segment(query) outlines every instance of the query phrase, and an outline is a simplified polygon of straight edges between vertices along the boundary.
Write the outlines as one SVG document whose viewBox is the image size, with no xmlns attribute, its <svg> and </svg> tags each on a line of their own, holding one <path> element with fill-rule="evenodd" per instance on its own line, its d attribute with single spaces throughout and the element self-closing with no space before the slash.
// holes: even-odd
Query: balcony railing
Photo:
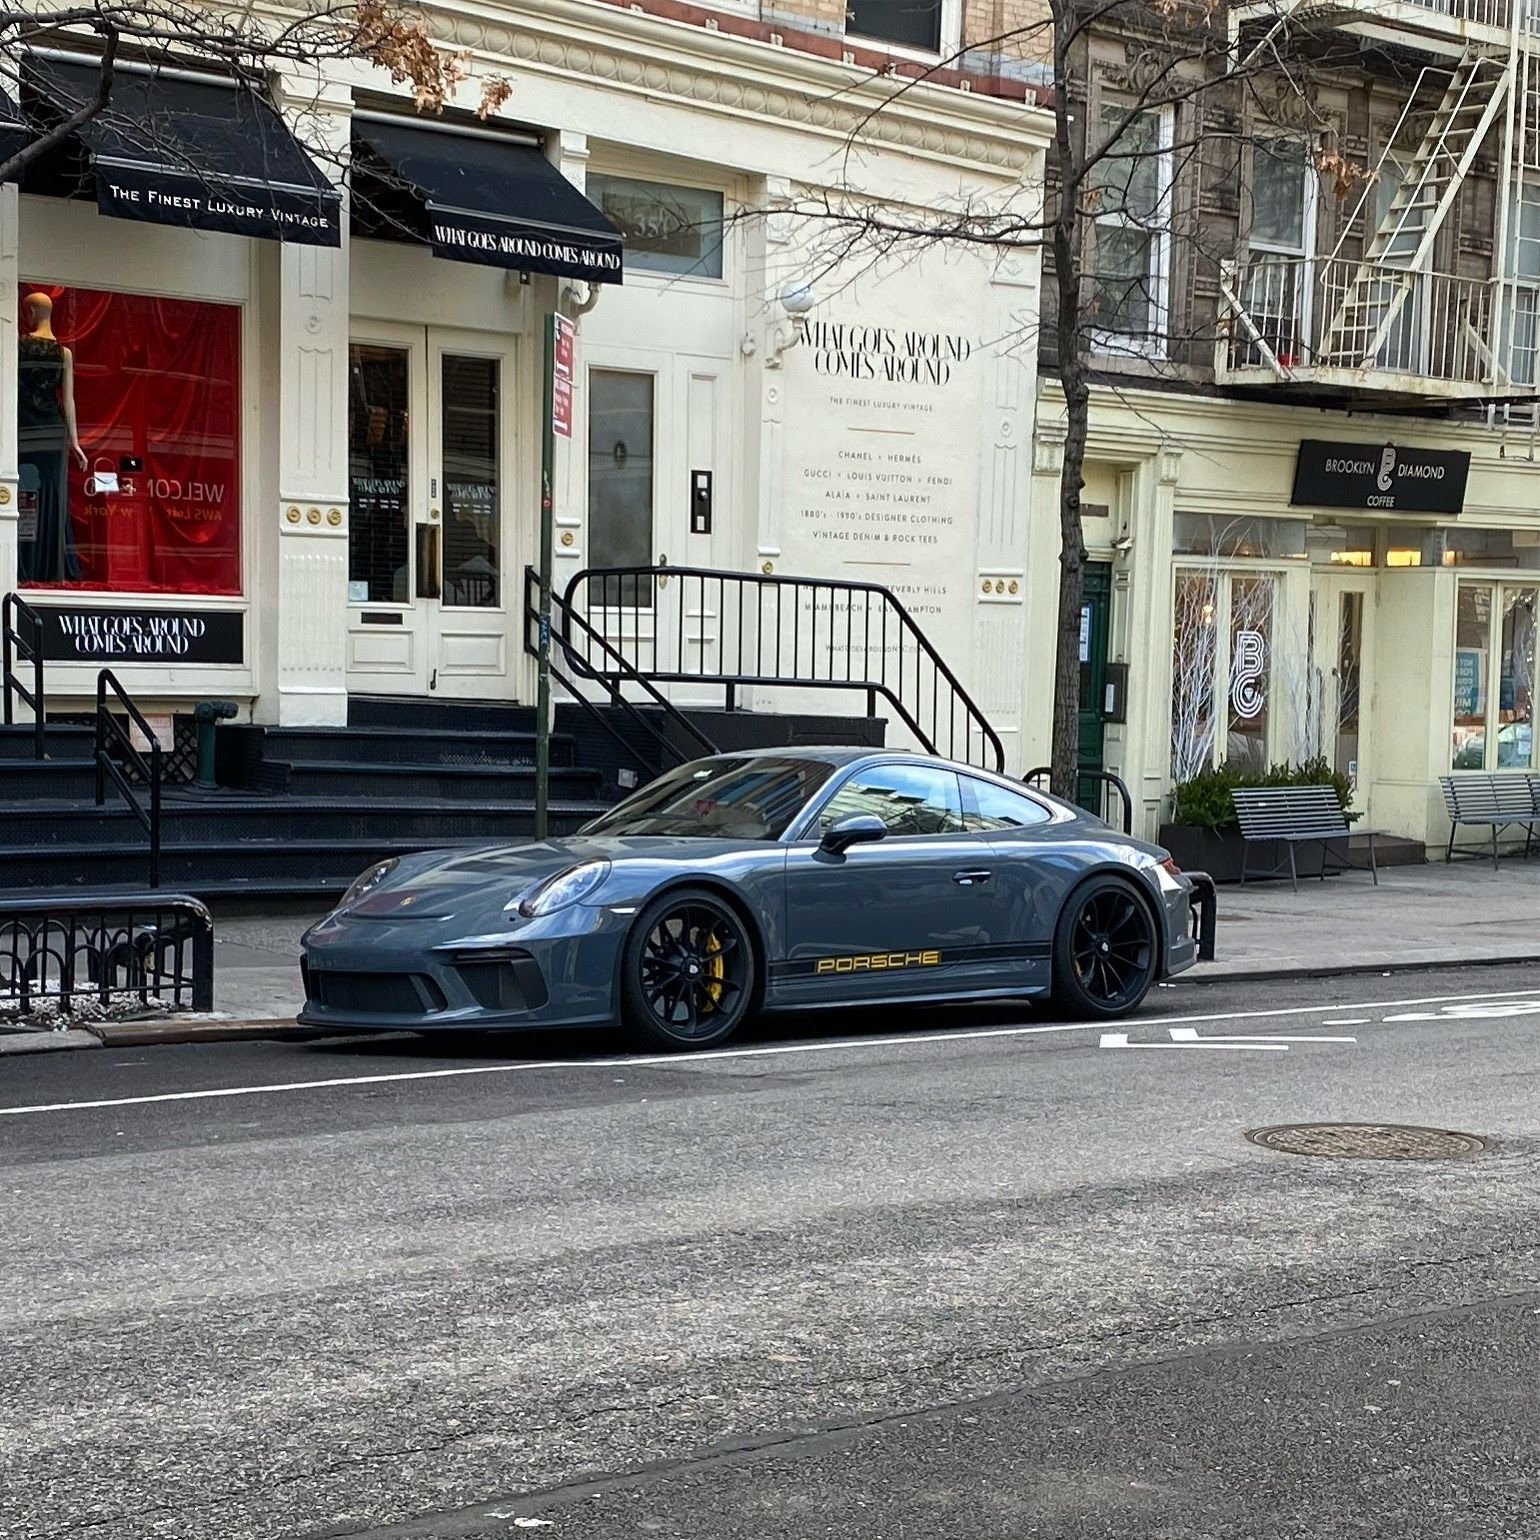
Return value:
<svg viewBox="0 0 1540 1540">
<path fill-rule="evenodd" d="M 1495 287 L 1493 281 L 1436 273 L 1418 273 L 1406 298 L 1394 303 L 1408 276 L 1403 268 L 1346 259 L 1264 255 L 1254 255 L 1245 266 L 1227 265 L 1220 282 L 1227 322 L 1216 362 L 1218 374 L 1233 383 L 1292 382 L 1438 396 L 1498 398 L 1508 394 L 1533 393 L 1533 387 L 1509 378 L 1495 353 L 1493 320 Z"/>
<path fill-rule="evenodd" d="M 1353 29 L 1357 26 L 1374 27 L 1378 33 L 1403 29 L 1450 43 L 1476 41 L 1495 42 L 1511 28 L 1516 13 L 1530 33 L 1540 31 L 1540 12 L 1532 0 L 1242 0 L 1231 6 L 1232 25 L 1252 28 L 1281 21 L 1295 21 L 1317 27 Z"/>
</svg>

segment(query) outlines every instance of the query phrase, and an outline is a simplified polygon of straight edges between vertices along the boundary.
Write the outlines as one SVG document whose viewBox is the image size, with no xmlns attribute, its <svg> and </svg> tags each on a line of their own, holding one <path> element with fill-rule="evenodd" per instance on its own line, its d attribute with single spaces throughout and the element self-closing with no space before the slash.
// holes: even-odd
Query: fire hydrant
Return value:
<svg viewBox="0 0 1540 1540">
<path fill-rule="evenodd" d="M 201 790 L 217 789 L 216 768 L 216 722 L 233 718 L 237 713 L 237 704 L 227 701 L 202 701 L 197 704 L 194 714 L 197 730 L 197 756 L 196 787 Z"/>
</svg>

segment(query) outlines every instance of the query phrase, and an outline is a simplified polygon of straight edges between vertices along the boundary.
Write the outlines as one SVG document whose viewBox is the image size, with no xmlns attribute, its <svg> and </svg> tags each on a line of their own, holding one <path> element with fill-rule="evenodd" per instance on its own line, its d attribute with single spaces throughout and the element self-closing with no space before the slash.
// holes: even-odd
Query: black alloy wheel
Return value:
<svg viewBox="0 0 1540 1540">
<path fill-rule="evenodd" d="M 1116 1018 L 1137 1008 L 1156 978 L 1159 931 L 1148 904 L 1127 881 L 1108 875 L 1092 879 L 1074 892 L 1061 913 L 1055 934 L 1053 966 L 1055 996 L 1063 1007 L 1081 1016 Z"/>
<path fill-rule="evenodd" d="M 623 959 L 622 1000 L 626 1025 L 649 1045 L 675 1049 L 706 1048 L 724 1041 L 740 1025 L 752 1003 L 756 966 L 752 942 L 741 919 L 727 902 L 704 890 L 684 889 L 664 894 L 642 913 L 628 938 Z"/>
</svg>

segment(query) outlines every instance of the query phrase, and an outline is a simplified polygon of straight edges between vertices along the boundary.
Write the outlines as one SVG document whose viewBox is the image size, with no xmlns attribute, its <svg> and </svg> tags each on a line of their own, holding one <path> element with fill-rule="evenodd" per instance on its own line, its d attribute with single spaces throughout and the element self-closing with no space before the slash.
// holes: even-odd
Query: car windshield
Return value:
<svg viewBox="0 0 1540 1540">
<path fill-rule="evenodd" d="M 585 835 L 628 836 L 711 837 L 776 841 L 783 835 L 796 815 L 832 774 L 835 766 L 817 759 L 757 757 L 719 757 L 688 764 L 664 775 L 585 827 Z"/>
</svg>

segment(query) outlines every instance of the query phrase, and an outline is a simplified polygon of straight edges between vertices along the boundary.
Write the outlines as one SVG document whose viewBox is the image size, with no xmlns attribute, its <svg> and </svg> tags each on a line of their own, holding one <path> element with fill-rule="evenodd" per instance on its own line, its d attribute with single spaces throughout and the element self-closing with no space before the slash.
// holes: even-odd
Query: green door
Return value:
<svg viewBox="0 0 1540 1540">
<path fill-rule="evenodd" d="M 1079 646 L 1080 652 L 1079 769 L 1083 772 L 1099 772 L 1105 769 L 1104 750 L 1105 740 L 1104 703 L 1109 645 L 1112 569 L 1109 563 L 1087 562 L 1085 569 Z M 1082 774 L 1077 801 L 1092 812 L 1103 814 L 1103 784 Z"/>
</svg>

